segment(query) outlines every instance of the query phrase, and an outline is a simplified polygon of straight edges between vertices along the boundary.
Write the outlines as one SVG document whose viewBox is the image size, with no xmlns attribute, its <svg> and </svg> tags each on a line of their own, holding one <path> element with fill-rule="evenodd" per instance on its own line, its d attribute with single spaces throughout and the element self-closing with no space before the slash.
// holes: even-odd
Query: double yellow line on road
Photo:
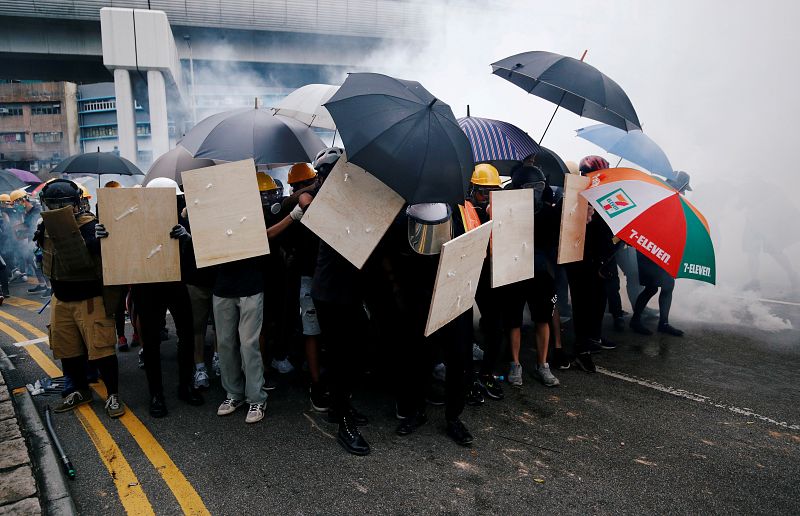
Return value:
<svg viewBox="0 0 800 516">
<path fill-rule="evenodd" d="M 92 409 L 87 404 L 77 408 L 77 414 L 113 479 L 123 506 L 128 514 L 154 514 L 153 508 L 146 496 L 135 474 L 111 435 Z M 119 419 L 132 436 L 148 459 L 172 492 L 185 514 L 202 515 L 210 514 L 199 495 L 152 434 L 128 406 L 125 414 Z M 48 355 L 33 344 L 24 347 L 34 361 L 51 377 L 62 376 L 62 372 Z M 0 318 L 10 321 L 31 334 L 35 338 L 47 336 L 44 332 L 24 321 L 4 311 L 0 311 Z M 0 330 L 16 341 L 25 341 L 30 339 L 5 323 L 0 322 Z M 103 401 L 108 394 L 104 385 L 100 383 L 93 387 Z"/>
</svg>

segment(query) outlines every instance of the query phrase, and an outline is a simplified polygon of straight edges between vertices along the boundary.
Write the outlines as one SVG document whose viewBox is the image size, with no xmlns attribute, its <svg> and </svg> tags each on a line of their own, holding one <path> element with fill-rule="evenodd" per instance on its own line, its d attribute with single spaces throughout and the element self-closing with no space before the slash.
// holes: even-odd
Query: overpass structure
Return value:
<svg viewBox="0 0 800 516">
<path fill-rule="evenodd" d="M 312 82 L 341 82 L 347 72 L 365 69 L 380 70 L 379 51 L 388 44 L 400 42 L 405 46 L 423 45 L 426 36 L 425 19 L 443 15 L 444 3 L 433 7 L 421 0 L 70 0 L 8 0 L 0 3 L 0 79 L 68 80 L 78 83 L 108 82 L 114 80 L 121 155 L 137 161 L 134 110 L 137 103 L 150 111 L 154 158 L 168 149 L 167 112 L 188 127 L 204 114 L 232 107 L 254 93 L 278 98 L 295 87 Z M 230 106 L 232 92 L 239 95 Z"/>
</svg>

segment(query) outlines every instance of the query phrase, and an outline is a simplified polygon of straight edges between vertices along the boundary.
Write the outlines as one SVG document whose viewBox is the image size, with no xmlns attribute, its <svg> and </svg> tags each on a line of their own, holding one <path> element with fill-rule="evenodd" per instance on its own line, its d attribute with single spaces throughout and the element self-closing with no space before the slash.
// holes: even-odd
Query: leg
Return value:
<svg viewBox="0 0 800 516">
<path fill-rule="evenodd" d="M 241 360 L 244 370 L 245 392 L 247 402 L 253 404 L 266 402 L 267 394 L 263 389 L 264 383 L 264 368 L 259 346 L 259 337 L 263 320 L 263 292 L 252 296 L 240 298 L 240 306 L 238 326 Z"/>
<path fill-rule="evenodd" d="M 139 324 L 141 329 L 140 335 L 144 351 L 143 355 L 149 390 L 151 398 L 155 396 L 163 396 L 163 390 L 160 349 L 161 345 L 161 321 L 166 311 L 167 302 L 165 289 L 160 284 L 142 284 L 132 286 L 134 302 L 137 308 Z"/>
<path fill-rule="evenodd" d="M 237 335 L 239 320 L 239 298 L 224 298 L 213 296 L 213 309 L 218 340 L 218 348 L 222 385 L 226 392 L 229 399 L 240 401 L 245 399 L 245 380 L 242 371 L 242 364 Z"/>
<path fill-rule="evenodd" d="M 194 332 L 190 298 L 186 286 L 181 283 L 174 283 L 169 286 L 168 308 L 174 322 L 178 339 L 178 367 L 179 389 L 189 390 L 193 388 L 194 354 Z"/>
</svg>

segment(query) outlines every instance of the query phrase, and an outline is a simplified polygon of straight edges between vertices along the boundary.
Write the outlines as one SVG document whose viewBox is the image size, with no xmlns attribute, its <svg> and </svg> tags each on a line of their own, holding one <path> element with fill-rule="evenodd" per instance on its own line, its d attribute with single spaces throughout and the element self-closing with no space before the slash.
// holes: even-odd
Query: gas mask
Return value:
<svg viewBox="0 0 800 516">
<path fill-rule="evenodd" d="M 423 255 L 435 255 L 440 253 L 442 245 L 452 239 L 452 225 L 451 210 L 448 204 L 441 203 L 423 203 L 410 205 L 406 211 L 408 222 L 408 229 L 407 236 L 410 247 L 417 253 Z"/>
</svg>

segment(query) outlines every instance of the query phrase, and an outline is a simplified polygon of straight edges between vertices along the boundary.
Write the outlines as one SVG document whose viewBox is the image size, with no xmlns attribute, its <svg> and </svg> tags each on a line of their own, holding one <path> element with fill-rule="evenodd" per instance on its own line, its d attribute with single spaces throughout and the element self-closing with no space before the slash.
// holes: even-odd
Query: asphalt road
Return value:
<svg viewBox="0 0 800 516">
<path fill-rule="evenodd" d="M 91 407 L 98 420 L 71 412 L 54 417 L 62 440 L 78 472 L 70 487 L 81 514 L 209 512 L 213 514 L 405 514 L 409 513 L 518 514 L 545 513 L 735 513 L 800 514 L 800 366 L 800 305 L 771 305 L 766 308 L 791 321 L 794 329 L 770 334 L 743 326 L 673 320 L 688 333 L 684 338 L 634 336 L 629 332 L 614 335 L 620 348 L 595 355 L 602 372 L 592 375 L 575 370 L 556 372 L 562 387 L 547 390 L 526 373 L 523 388 L 506 387 L 507 399 L 466 410 L 463 419 L 477 439 L 471 449 L 458 447 L 443 435 L 443 409 L 429 406 L 429 423 L 409 437 L 396 437 L 391 388 L 378 373 L 365 379 L 353 402 L 372 419 L 362 431 L 374 449 L 369 457 L 348 456 L 333 439 L 337 428 L 310 411 L 300 377 L 279 377 L 279 386 L 269 397 L 266 418 L 257 425 L 245 425 L 243 410 L 223 419 L 214 413 L 224 394 L 215 381 L 202 408 L 185 406 L 174 397 L 175 337 L 163 346 L 169 417 L 159 420 L 150 419 L 145 375 L 136 366 L 136 352 L 120 353 L 121 394 L 137 420 L 108 420 L 98 396 Z M 33 297 L 26 298 L 23 286 L 15 286 L 15 296 L 0 308 L 0 344 L 18 369 L 15 381 L 25 383 L 45 376 L 41 355 L 30 349 L 35 346 L 49 355 L 46 342 L 15 347 L 19 335 L 33 340 L 45 329 L 49 310 L 37 316 Z M 34 397 L 39 408 L 58 402 L 58 394 Z M 522 363 L 533 363 L 529 348 Z M 102 439 L 104 427 L 111 439 Z"/>
</svg>

